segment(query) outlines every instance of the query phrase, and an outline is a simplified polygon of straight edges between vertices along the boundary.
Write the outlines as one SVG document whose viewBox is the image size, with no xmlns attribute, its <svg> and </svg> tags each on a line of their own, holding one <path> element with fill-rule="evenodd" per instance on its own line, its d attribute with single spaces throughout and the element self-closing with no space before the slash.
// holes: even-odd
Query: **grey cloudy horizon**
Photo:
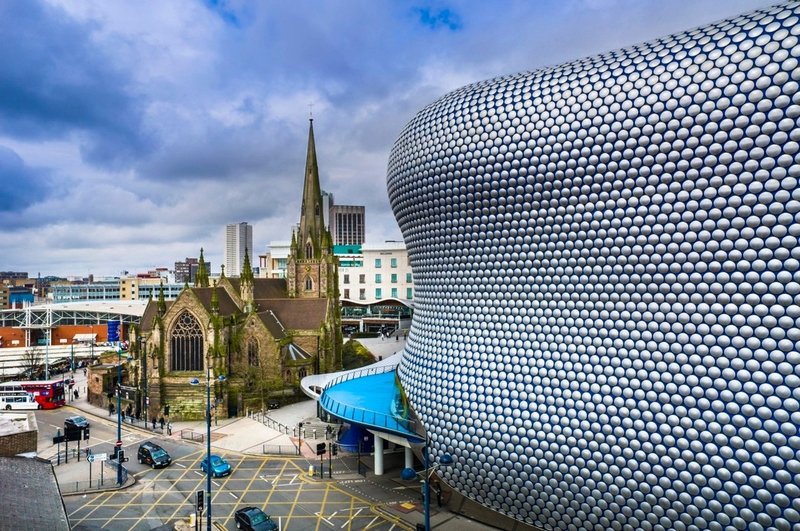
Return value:
<svg viewBox="0 0 800 531">
<path fill-rule="evenodd" d="M 313 112 L 321 185 L 340 204 L 365 205 L 368 243 L 402 239 L 388 203 L 385 178 L 389 154 L 396 137 L 419 110 L 451 91 L 484 79 L 540 68 L 628 46 L 776 3 L 756 0 L 671 0 L 411 1 L 367 0 L 288 2 L 233 0 L 178 0 L 163 2 L 41 0 L 0 2 L 0 271 L 26 271 L 32 276 L 119 276 L 123 270 L 135 275 L 198 255 L 201 246 L 216 275 L 222 262 L 225 224 L 247 222 L 253 225 L 254 254 L 264 254 L 270 241 L 288 241 L 299 214 L 310 108 Z"/>
</svg>

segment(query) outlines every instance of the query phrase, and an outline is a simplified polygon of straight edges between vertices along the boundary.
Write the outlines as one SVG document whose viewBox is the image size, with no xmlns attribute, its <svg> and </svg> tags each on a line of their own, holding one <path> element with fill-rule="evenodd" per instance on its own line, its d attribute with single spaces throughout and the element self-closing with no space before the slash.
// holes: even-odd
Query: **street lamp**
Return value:
<svg viewBox="0 0 800 531">
<path fill-rule="evenodd" d="M 429 446 L 429 437 L 426 435 L 423 451 L 423 471 L 419 473 L 415 472 L 413 469 L 407 468 L 402 471 L 401 476 L 405 479 L 412 479 L 416 476 L 422 476 L 423 480 L 424 514 L 424 531 L 430 531 L 430 480 L 437 469 L 443 466 L 449 466 L 453 464 L 453 459 L 451 455 L 446 453 L 439 458 L 438 462 L 430 463 Z"/>
<path fill-rule="evenodd" d="M 211 522 L 212 516 L 212 486 L 211 447 L 211 374 L 210 363 L 207 363 L 207 373 L 206 384 L 207 388 L 206 417 L 207 431 L 206 435 L 207 443 L 207 453 L 206 458 L 207 462 L 207 513 L 206 517 L 207 523 L 207 530 L 212 531 L 212 526 Z M 190 384 L 196 386 L 201 384 L 199 378 L 192 378 Z M 225 381 L 225 376 L 219 375 L 216 380 L 220 382 Z"/>
<path fill-rule="evenodd" d="M 122 485 L 122 462 L 119 458 L 119 453 L 122 448 L 121 427 L 121 415 L 122 411 L 121 407 L 122 367 L 121 368 L 122 361 L 121 357 L 123 349 L 122 344 L 118 344 L 117 347 L 118 358 L 117 373 L 117 387 L 116 391 L 117 397 L 117 439 L 115 447 L 117 452 L 118 459 L 117 474 L 117 484 Z"/>
</svg>

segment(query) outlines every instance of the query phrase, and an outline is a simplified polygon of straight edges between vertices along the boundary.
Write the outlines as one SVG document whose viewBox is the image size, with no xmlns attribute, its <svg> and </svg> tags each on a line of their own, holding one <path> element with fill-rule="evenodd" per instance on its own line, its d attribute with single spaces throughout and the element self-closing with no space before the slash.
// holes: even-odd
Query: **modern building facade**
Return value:
<svg viewBox="0 0 800 531">
<path fill-rule="evenodd" d="M 365 239 L 365 206 L 341 205 L 334 204 L 330 208 L 330 217 L 331 221 L 330 228 L 334 245 L 360 245 L 364 243 Z"/>
<path fill-rule="evenodd" d="M 540 529 L 606 530 L 611 529 L 793 529 L 800 526 L 800 197 L 798 49 L 800 3 L 789 2 L 639 45 L 540 70 L 492 79 L 460 88 L 426 107 L 404 128 L 391 153 L 387 177 L 391 204 L 408 247 L 416 287 L 413 323 L 398 371 L 404 395 L 423 427 L 434 460 L 447 453 L 455 462 L 439 471 L 451 489 L 496 512 Z"/>
<path fill-rule="evenodd" d="M 253 252 L 253 241 L 252 226 L 245 222 L 226 225 L 225 234 L 224 262 L 225 266 L 225 275 L 231 277 L 239 277 L 244 263 L 244 258 L 246 253 L 252 256 Z"/>
</svg>

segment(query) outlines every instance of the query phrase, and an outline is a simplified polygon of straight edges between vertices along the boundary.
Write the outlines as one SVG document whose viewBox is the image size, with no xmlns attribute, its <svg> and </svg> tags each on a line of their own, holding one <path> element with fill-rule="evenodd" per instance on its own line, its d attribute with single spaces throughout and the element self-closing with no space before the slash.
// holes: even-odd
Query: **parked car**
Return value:
<svg viewBox="0 0 800 531">
<path fill-rule="evenodd" d="M 211 471 L 212 477 L 220 477 L 229 475 L 232 469 L 229 463 L 225 459 L 220 456 L 212 454 L 210 457 L 211 463 Z M 208 473 L 208 458 L 201 460 L 201 471 Z"/>
<path fill-rule="evenodd" d="M 256 531 L 274 531 L 279 529 L 278 525 L 267 515 L 260 509 L 256 507 L 249 506 L 237 510 L 235 513 L 235 520 L 237 529 L 242 529 Z"/>
<path fill-rule="evenodd" d="M 67 430 L 82 429 L 89 428 L 90 425 L 88 420 L 82 416 L 77 415 L 65 418 L 64 425 L 65 431 Z"/>
<path fill-rule="evenodd" d="M 141 464 L 148 464 L 153 468 L 168 467 L 171 463 L 171 458 L 167 451 L 155 443 L 149 442 L 144 442 L 139 447 L 137 454 L 138 462 Z"/>
</svg>

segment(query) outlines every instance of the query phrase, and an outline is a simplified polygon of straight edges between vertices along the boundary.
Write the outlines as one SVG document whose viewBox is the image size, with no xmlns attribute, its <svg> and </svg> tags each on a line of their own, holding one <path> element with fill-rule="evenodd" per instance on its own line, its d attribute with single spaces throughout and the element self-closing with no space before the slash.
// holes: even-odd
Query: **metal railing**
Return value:
<svg viewBox="0 0 800 531">
<path fill-rule="evenodd" d="M 266 455 L 300 455 L 300 447 L 293 445 L 275 445 L 263 444 L 262 447 L 262 453 Z"/>
<path fill-rule="evenodd" d="M 182 429 L 180 433 L 181 440 L 188 440 L 196 442 L 203 442 L 205 439 L 205 434 L 196 432 L 192 429 Z"/>
<path fill-rule="evenodd" d="M 326 390 L 335 385 L 357 378 L 386 373 L 386 372 L 395 371 L 397 367 L 396 365 L 384 365 L 376 367 L 371 366 L 363 369 L 348 371 L 327 382 L 324 389 Z"/>
<path fill-rule="evenodd" d="M 102 489 L 107 489 L 116 487 L 116 475 L 109 474 L 108 476 L 103 475 L 94 480 L 86 481 L 75 481 L 59 482 L 59 487 L 62 494 L 82 493 Z M 127 475 L 124 471 L 123 475 L 127 478 Z"/>
</svg>

